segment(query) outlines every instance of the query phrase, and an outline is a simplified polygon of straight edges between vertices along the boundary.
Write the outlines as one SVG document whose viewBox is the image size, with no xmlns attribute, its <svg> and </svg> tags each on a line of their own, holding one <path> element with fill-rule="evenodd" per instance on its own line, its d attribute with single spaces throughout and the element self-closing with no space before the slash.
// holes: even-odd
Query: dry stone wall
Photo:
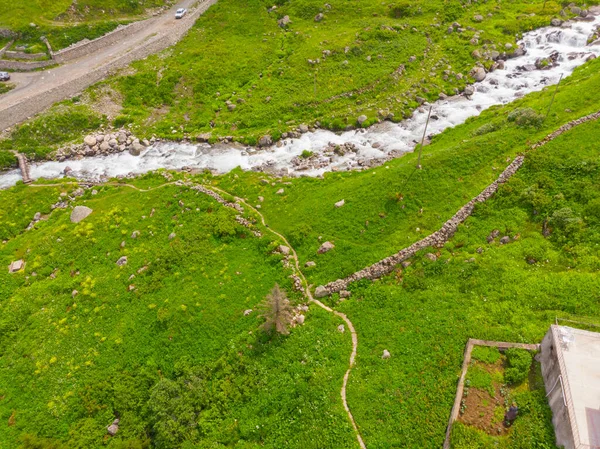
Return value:
<svg viewBox="0 0 600 449">
<path fill-rule="evenodd" d="M 184 20 L 180 21 L 170 29 L 168 34 L 159 35 L 147 41 L 140 46 L 126 53 L 109 63 L 68 82 L 62 85 L 26 99 L 19 103 L 5 110 L 0 117 L 0 131 L 21 122 L 34 115 L 48 108 L 55 103 L 69 97 L 76 95 L 91 85 L 105 78 L 115 71 L 126 66 L 132 62 L 141 59 L 165 49 L 179 41 L 194 23 L 197 18 L 218 0 L 207 0 L 202 3 Z"/>
<path fill-rule="evenodd" d="M 441 247 L 458 231 L 458 226 L 466 220 L 472 213 L 477 203 L 484 202 L 495 194 L 500 186 L 511 178 L 523 164 L 526 156 L 520 155 L 515 158 L 493 183 L 489 185 L 478 195 L 465 205 L 437 231 L 401 251 L 355 273 L 344 279 L 339 279 L 324 286 L 319 286 L 315 291 L 315 296 L 322 297 L 345 290 L 350 283 L 363 279 L 377 279 L 393 271 L 398 264 L 412 257 L 419 251 L 428 247 Z M 544 145 L 576 126 L 600 118 L 600 111 L 565 124 L 530 148 L 534 150 Z"/>
</svg>

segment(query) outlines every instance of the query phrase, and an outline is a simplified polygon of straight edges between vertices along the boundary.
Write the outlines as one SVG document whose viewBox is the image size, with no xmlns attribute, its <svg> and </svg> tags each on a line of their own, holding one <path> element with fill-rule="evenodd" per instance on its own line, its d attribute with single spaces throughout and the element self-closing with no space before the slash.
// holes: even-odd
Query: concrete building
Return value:
<svg viewBox="0 0 600 449">
<path fill-rule="evenodd" d="M 600 333 L 586 331 L 553 324 L 541 343 L 541 358 L 542 372 L 549 403 L 553 413 L 553 424 L 555 429 L 557 445 L 569 449 L 600 449 Z"/>
</svg>

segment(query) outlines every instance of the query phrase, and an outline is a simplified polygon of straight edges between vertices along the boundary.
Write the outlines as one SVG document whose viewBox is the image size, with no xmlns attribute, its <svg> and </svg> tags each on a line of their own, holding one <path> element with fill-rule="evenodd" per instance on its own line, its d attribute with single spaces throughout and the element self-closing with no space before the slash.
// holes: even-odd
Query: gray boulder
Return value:
<svg viewBox="0 0 600 449">
<path fill-rule="evenodd" d="M 368 118 L 367 117 L 366 115 L 360 115 L 357 119 L 358 124 L 362 126 L 364 122 L 366 122 Z"/>
<path fill-rule="evenodd" d="M 318 286 L 315 290 L 315 295 L 317 298 L 321 298 L 327 296 L 328 294 L 328 293 L 327 289 L 323 286 Z"/>
<path fill-rule="evenodd" d="M 335 246 L 334 244 L 328 241 L 325 241 L 320 247 L 317 252 L 319 253 L 317 254 L 322 254 L 327 252 L 333 249 Z"/>
<path fill-rule="evenodd" d="M 479 82 L 483 81 L 486 77 L 486 72 L 484 68 L 483 67 L 475 66 L 470 73 L 471 77 L 477 82 Z"/>
<path fill-rule="evenodd" d="M 557 18 L 553 18 L 551 21 L 551 26 L 553 26 L 557 27 L 561 26 L 563 22 L 562 20 Z"/>
<path fill-rule="evenodd" d="M 258 144 L 259 146 L 263 147 L 272 145 L 273 141 L 271 136 L 270 135 L 267 135 L 263 136 L 259 139 Z"/>
<path fill-rule="evenodd" d="M 9 271 L 9 273 L 14 273 L 19 271 L 23 269 L 25 265 L 25 263 L 21 258 L 20 260 L 14 261 L 10 264 L 8 269 Z"/>
<path fill-rule="evenodd" d="M 71 214 L 70 219 L 72 223 L 78 223 L 88 217 L 93 211 L 91 208 L 84 206 L 76 206 L 73 210 Z"/>
<path fill-rule="evenodd" d="M 96 137 L 92 136 L 93 135 L 89 135 L 84 138 L 84 142 L 87 146 L 92 147 L 96 145 L 97 141 Z"/>
<path fill-rule="evenodd" d="M 129 153 L 134 156 L 139 156 L 141 153 L 145 148 L 140 142 L 135 141 L 131 146 L 129 149 Z"/>
</svg>

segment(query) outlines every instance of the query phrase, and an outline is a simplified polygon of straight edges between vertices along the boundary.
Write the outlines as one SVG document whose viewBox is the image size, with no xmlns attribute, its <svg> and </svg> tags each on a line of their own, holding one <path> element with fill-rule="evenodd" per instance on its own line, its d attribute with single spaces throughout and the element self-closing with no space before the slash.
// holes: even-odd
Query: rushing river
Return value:
<svg viewBox="0 0 600 449">
<path fill-rule="evenodd" d="M 302 134 L 300 138 L 285 140 L 269 148 L 258 150 L 234 144 L 227 145 L 187 144 L 172 142 L 161 142 L 150 147 L 139 156 L 124 153 L 59 162 L 41 162 L 31 166 L 31 178 L 60 178 L 68 165 L 72 170 L 68 175 L 86 179 L 96 179 L 142 173 L 161 168 L 178 169 L 185 167 L 214 170 L 219 173 L 225 173 L 239 166 L 246 170 L 265 170 L 296 175 L 317 176 L 327 171 L 356 169 L 369 160 L 386 158 L 413 150 L 423 133 L 429 107 L 416 110 L 413 117 L 399 123 L 383 122 L 369 128 L 338 133 L 322 130 Z M 506 104 L 526 94 L 557 83 L 561 75 L 568 75 L 591 55 L 600 56 L 600 44 L 587 46 L 587 41 L 600 21 L 600 16 L 594 16 L 593 20 L 573 22 L 570 27 L 546 27 L 525 34 L 520 44 L 526 49 L 526 55 L 505 61 L 505 69 L 488 73 L 484 81 L 474 85 L 475 92 L 470 98 L 460 95 L 437 101 L 433 105 L 434 120 L 430 121 L 427 134 L 438 134 L 446 129 L 463 123 L 469 118 L 494 105 Z M 299 169 L 292 163 L 305 149 L 315 153 L 315 164 L 319 168 Z M 559 53 L 558 66 L 543 70 L 530 70 L 538 58 L 546 58 L 555 52 Z M 342 156 L 324 152 L 330 142 L 334 144 L 353 143 L 359 151 L 349 151 Z M 21 179 L 19 170 L 13 170 L 0 175 L 0 188 L 12 186 Z"/>
</svg>

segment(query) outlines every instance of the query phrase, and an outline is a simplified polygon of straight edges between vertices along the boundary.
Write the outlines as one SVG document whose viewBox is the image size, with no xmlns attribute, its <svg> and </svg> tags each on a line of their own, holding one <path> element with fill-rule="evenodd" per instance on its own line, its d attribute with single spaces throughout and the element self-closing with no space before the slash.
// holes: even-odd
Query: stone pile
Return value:
<svg viewBox="0 0 600 449">
<path fill-rule="evenodd" d="M 82 144 L 71 145 L 57 150 L 52 154 L 51 158 L 58 161 L 62 161 L 74 158 L 96 156 L 105 156 L 110 154 L 119 153 L 126 151 L 135 156 L 139 155 L 156 140 L 141 140 L 134 136 L 129 130 L 122 129 L 117 131 L 109 132 L 102 131 L 94 134 L 87 135 Z"/>
</svg>

